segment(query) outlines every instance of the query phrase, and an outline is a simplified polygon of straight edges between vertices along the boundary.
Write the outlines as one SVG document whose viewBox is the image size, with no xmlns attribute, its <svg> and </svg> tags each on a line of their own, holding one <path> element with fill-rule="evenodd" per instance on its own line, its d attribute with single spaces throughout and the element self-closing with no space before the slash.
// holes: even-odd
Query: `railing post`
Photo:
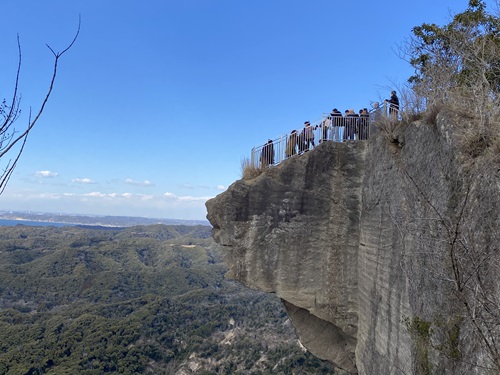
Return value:
<svg viewBox="0 0 500 375">
<path fill-rule="evenodd" d="M 281 135 L 279 139 L 279 142 L 278 153 L 279 151 L 278 158 L 280 164 L 283 160 L 284 147 L 283 146 L 283 135 Z"/>
</svg>

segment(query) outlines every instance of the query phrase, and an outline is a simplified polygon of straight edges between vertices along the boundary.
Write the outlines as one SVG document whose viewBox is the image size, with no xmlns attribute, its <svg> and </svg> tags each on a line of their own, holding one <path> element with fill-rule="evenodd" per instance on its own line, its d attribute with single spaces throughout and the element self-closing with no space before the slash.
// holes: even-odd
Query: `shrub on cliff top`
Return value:
<svg viewBox="0 0 500 375">
<path fill-rule="evenodd" d="M 424 24 L 413 28 L 413 36 L 405 48 L 404 53 L 408 58 L 410 63 L 415 69 L 415 73 L 409 80 L 414 92 L 420 97 L 424 98 L 427 109 L 437 104 L 451 104 L 470 111 L 476 114 L 491 113 L 498 114 L 498 109 L 494 106 L 498 103 L 500 91 L 500 19 L 496 16 L 487 13 L 484 1 L 470 0 L 467 10 L 455 15 L 449 24 L 440 27 L 435 24 Z"/>
<path fill-rule="evenodd" d="M 263 171 L 263 169 L 259 167 L 256 167 L 248 158 L 245 158 L 241 159 L 241 164 L 242 178 L 246 180 L 252 179 L 260 175 Z"/>
<path fill-rule="evenodd" d="M 467 119 L 456 132 L 462 151 L 473 158 L 483 154 L 490 155 L 500 149 L 500 142 L 497 135 L 500 134 L 500 17 L 487 12 L 485 3 L 480 0 L 470 0 L 467 8 L 464 12 L 456 14 L 447 25 L 441 26 L 425 23 L 412 29 L 413 34 L 409 41 L 400 50 L 403 56 L 415 69 L 415 74 L 408 79 L 409 87 L 401 93 L 404 104 L 403 120 L 411 118 L 411 114 L 425 112 L 430 114 L 424 117 L 432 124 L 436 124 L 436 114 L 442 109 L 448 109 Z"/>
</svg>

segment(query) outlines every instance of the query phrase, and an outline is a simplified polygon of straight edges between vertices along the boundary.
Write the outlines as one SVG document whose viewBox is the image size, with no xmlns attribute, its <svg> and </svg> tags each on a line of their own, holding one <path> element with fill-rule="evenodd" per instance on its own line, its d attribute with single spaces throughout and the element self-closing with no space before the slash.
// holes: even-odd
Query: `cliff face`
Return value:
<svg viewBox="0 0 500 375">
<path fill-rule="evenodd" d="M 484 347 L 479 340 L 471 342 L 470 337 L 481 337 L 480 333 L 468 319 L 467 305 L 472 297 L 468 290 L 480 276 L 485 282 L 482 287 L 490 300 L 498 301 L 498 215 L 500 188 L 498 169 L 493 163 L 480 163 L 482 155 L 465 163 L 451 134 L 454 125 L 442 115 L 435 126 L 416 123 L 401 129 L 390 140 L 381 133 L 366 142 L 324 143 L 312 151 L 291 158 L 254 179 L 237 181 L 225 192 L 207 202 L 208 218 L 212 225 L 214 240 L 226 248 L 226 261 L 231 269 L 228 276 L 252 288 L 275 293 L 282 299 L 304 345 L 319 358 L 327 359 L 351 373 L 371 374 L 454 373 L 479 373 L 475 364 L 486 364 Z"/>
</svg>

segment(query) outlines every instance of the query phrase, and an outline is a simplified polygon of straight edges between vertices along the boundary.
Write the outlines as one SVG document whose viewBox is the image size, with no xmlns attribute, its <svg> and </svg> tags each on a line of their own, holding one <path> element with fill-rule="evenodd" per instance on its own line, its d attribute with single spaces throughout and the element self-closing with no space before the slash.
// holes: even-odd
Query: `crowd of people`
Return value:
<svg viewBox="0 0 500 375">
<path fill-rule="evenodd" d="M 370 132 L 370 123 L 380 121 L 380 118 L 385 114 L 379 103 L 375 102 L 371 111 L 366 108 L 360 109 L 357 114 L 353 109 L 345 110 L 344 115 L 335 107 L 320 123 L 313 125 L 308 121 L 304 121 L 304 127 L 300 131 L 292 130 L 286 142 L 285 153 L 285 157 L 287 158 L 297 154 L 301 154 L 315 147 L 315 141 L 318 136 L 318 142 L 329 141 L 341 142 L 349 140 L 364 140 L 368 139 Z M 275 152 L 272 140 L 268 140 L 268 142 L 262 147 L 260 161 L 261 166 L 266 167 L 275 163 Z M 391 98 L 384 101 L 389 104 L 389 115 L 391 119 L 397 119 L 399 115 L 399 100 L 395 91 L 391 91 Z"/>
</svg>

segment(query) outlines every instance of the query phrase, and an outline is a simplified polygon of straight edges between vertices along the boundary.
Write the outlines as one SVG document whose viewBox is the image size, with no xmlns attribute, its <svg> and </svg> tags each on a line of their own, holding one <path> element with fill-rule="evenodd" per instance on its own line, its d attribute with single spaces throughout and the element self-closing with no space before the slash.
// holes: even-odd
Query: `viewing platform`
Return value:
<svg viewBox="0 0 500 375">
<path fill-rule="evenodd" d="M 327 141 L 334 142 L 357 141 L 367 140 L 377 129 L 374 124 L 381 120 L 384 117 L 389 119 L 388 106 L 384 101 L 383 106 L 376 106 L 369 111 L 365 109 L 356 114 L 351 110 L 343 115 L 341 112 L 335 110 L 328 114 L 323 114 L 321 119 L 311 122 L 305 121 L 303 129 L 293 130 L 289 134 L 284 134 L 274 139 L 270 139 L 264 144 L 254 147 L 251 152 L 251 156 L 250 165 L 256 168 L 261 168 L 276 165 L 288 158 L 294 155 L 301 154 L 312 149 L 321 143 Z M 395 115 L 397 119 L 397 111 Z"/>
</svg>

